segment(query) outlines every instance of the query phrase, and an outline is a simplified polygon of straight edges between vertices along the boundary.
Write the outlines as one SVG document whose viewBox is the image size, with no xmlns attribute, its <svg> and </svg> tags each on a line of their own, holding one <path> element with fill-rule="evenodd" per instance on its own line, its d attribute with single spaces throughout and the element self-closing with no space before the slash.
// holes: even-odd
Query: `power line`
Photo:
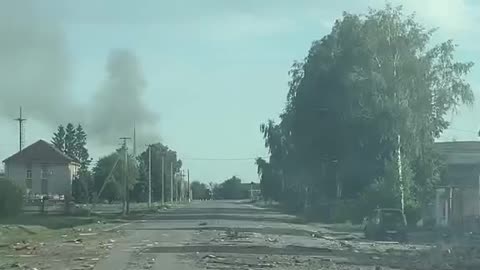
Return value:
<svg viewBox="0 0 480 270">
<path fill-rule="evenodd" d="M 182 160 L 186 160 L 201 161 L 240 161 L 255 160 L 258 158 L 270 158 L 267 156 L 263 156 L 261 157 L 257 157 L 239 158 L 187 158 L 182 158 Z"/>
<path fill-rule="evenodd" d="M 470 130 L 459 129 L 455 128 L 449 128 L 445 131 L 451 130 L 463 132 L 468 133 L 477 134 L 478 136 L 479 132 Z"/>
</svg>

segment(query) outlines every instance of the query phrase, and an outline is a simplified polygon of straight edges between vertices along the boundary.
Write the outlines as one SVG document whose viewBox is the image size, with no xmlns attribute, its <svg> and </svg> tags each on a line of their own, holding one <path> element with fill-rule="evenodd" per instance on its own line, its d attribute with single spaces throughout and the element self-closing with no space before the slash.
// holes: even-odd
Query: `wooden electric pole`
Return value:
<svg viewBox="0 0 480 270">
<path fill-rule="evenodd" d="M 189 203 L 191 200 L 190 184 L 190 176 L 189 169 L 187 169 L 187 193 L 188 199 L 187 199 Z"/>
<path fill-rule="evenodd" d="M 123 140 L 124 161 L 124 173 L 123 177 L 124 187 L 123 206 L 122 212 L 125 216 L 129 211 L 128 198 L 128 157 L 127 144 L 127 140 L 128 140 L 132 139 L 129 137 L 122 137 L 119 139 Z"/>
<path fill-rule="evenodd" d="M 161 178 L 162 176 L 162 189 L 161 187 L 162 193 L 162 205 L 166 204 L 165 203 L 165 159 L 162 153 L 161 161 L 161 165 L 162 173 Z"/>
<path fill-rule="evenodd" d="M 174 199 L 173 201 L 174 197 L 174 179 L 173 175 L 174 177 L 173 168 L 173 162 L 171 162 L 170 165 L 170 178 L 171 182 L 170 187 L 170 201 L 173 205 Z"/>
<path fill-rule="evenodd" d="M 152 204 L 152 166 L 151 145 L 148 146 L 149 154 L 149 173 L 148 178 L 149 176 L 148 183 L 148 193 L 149 191 L 148 198 L 148 207 L 150 208 Z"/>
</svg>

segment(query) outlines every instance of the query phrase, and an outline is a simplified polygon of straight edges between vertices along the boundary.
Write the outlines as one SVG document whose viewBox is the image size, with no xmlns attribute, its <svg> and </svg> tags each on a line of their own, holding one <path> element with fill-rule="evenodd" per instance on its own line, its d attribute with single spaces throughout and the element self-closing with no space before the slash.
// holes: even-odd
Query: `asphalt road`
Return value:
<svg viewBox="0 0 480 270">
<path fill-rule="evenodd" d="M 202 269 L 188 255 L 194 255 L 206 253 L 223 253 L 223 247 L 215 249 L 211 245 L 199 242 L 198 236 L 200 231 L 217 232 L 227 231 L 231 228 L 241 228 L 245 231 L 262 231 L 262 228 L 284 230 L 292 230 L 296 229 L 289 223 L 295 221 L 294 217 L 281 214 L 253 206 L 244 202 L 236 201 L 195 201 L 188 205 L 163 213 L 147 215 L 144 219 L 125 224 L 120 228 L 126 232 L 126 237 L 120 240 L 107 258 L 101 261 L 94 268 L 98 270 L 125 269 Z M 299 233 L 308 234 L 308 232 L 299 230 Z"/>
<path fill-rule="evenodd" d="M 204 202 L 196 202 L 164 212 L 148 215 L 139 220 L 120 225 L 127 235 L 118 240 L 108 257 L 98 262 L 94 269 L 100 270 L 147 269 L 169 269 L 173 270 L 194 269 L 365 269 L 374 269 L 379 266 L 383 269 L 432 269 L 423 265 L 426 259 L 422 252 L 430 247 L 418 245 L 405 245 L 397 243 L 381 243 L 364 240 L 359 234 L 337 231 L 328 226 L 319 224 L 300 224 L 297 218 L 270 210 L 253 206 L 244 202 L 226 201 L 208 201 Z"/>
</svg>

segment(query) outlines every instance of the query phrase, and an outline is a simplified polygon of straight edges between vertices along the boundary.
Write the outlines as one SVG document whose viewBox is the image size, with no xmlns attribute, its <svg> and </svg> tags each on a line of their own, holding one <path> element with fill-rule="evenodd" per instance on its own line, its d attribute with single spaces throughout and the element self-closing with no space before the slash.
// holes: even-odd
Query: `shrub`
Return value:
<svg viewBox="0 0 480 270">
<path fill-rule="evenodd" d="M 13 216 L 21 212 L 24 200 L 24 190 L 17 186 L 12 182 L 8 180 L 0 180 L 0 217 L 6 217 Z"/>
</svg>

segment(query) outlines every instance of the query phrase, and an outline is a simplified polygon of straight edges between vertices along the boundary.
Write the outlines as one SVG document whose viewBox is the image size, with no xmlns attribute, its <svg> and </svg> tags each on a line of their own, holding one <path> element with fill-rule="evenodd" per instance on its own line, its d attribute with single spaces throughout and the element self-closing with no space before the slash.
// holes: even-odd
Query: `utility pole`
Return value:
<svg viewBox="0 0 480 270">
<path fill-rule="evenodd" d="M 15 119 L 13 119 L 19 123 L 19 151 L 22 151 L 24 143 L 24 122 L 28 119 L 23 118 L 22 111 L 22 107 L 20 107 L 19 113 L 19 117 Z"/>
<path fill-rule="evenodd" d="M 135 120 L 133 124 L 134 125 L 133 130 L 133 155 L 135 159 L 136 157 L 136 131 Z"/>
<path fill-rule="evenodd" d="M 187 183 L 188 201 L 189 203 L 191 200 L 191 196 L 190 181 L 190 176 L 189 169 L 187 169 Z"/>
<path fill-rule="evenodd" d="M 165 203 L 165 158 L 162 153 L 161 161 L 162 175 L 162 205 L 166 204 Z"/>
<path fill-rule="evenodd" d="M 173 162 L 171 162 L 170 165 L 170 177 L 171 183 L 170 190 L 171 192 L 170 197 L 170 201 L 173 205 L 174 189 L 174 183 L 173 174 L 174 176 L 173 171 Z"/>
<path fill-rule="evenodd" d="M 151 145 L 148 146 L 149 152 L 149 175 L 148 190 L 149 194 L 148 199 L 148 207 L 150 208 L 152 204 L 152 185 L 151 187 L 152 181 L 152 164 L 151 149 Z"/>
<path fill-rule="evenodd" d="M 179 180 L 180 178 L 180 183 L 179 183 L 180 185 L 178 193 L 179 200 L 184 200 L 184 196 L 185 197 L 183 184 L 185 181 L 184 182 L 185 174 L 185 170 L 182 169 L 180 175 Z"/>
<path fill-rule="evenodd" d="M 123 204 L 123 208 L 122 212 L 124 215 L 128 214 L 129 210 L 128 199 L 128 172 L 128 159 L 127 144 L 127 140 L 128 140 L 132 139 L 129 137 L 121 137 L 120 140 L 123 140 L 124 160 L 124 177 L 123 175 L 124 181 L 124 189 Z"/>
</svg>

